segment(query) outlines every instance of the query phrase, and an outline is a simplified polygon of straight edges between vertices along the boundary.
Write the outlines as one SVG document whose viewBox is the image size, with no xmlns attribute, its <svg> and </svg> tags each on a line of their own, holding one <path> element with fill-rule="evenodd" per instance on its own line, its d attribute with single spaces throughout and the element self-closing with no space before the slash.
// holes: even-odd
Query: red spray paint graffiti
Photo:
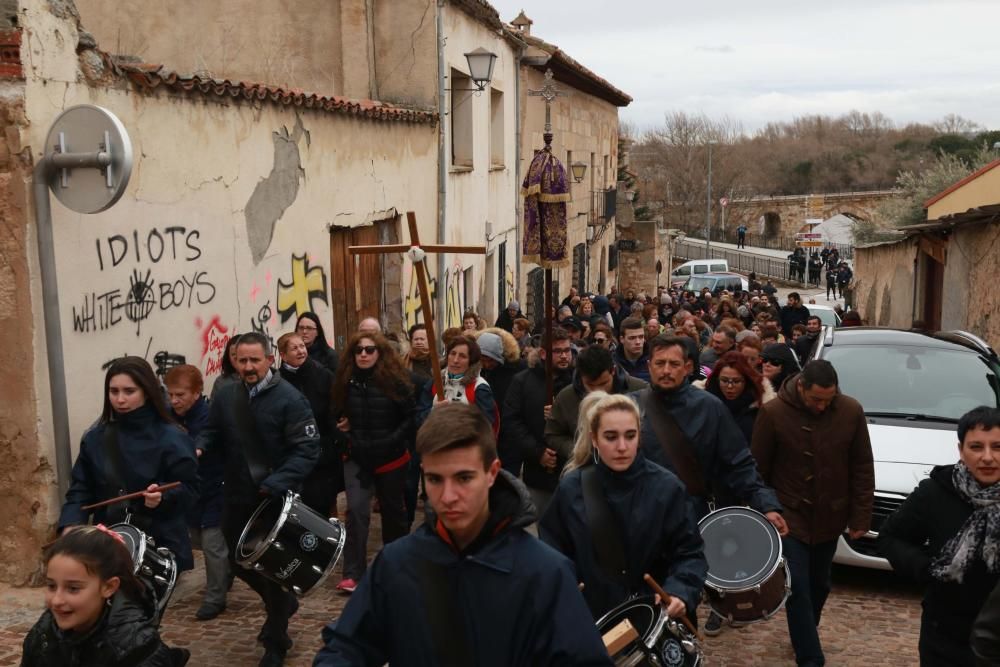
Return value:
<svg viewBox="0 0 1000 667">
<path fill-rule="evenodd" d="M 204 369 L 205 378 L 221 373 L 223 360 L 230 337 L 227 326 L 222 325 L 219 316 L 215 316 L 202 331 L 202 341 L 203 345 L 202 358 L 205 364 Z"/>
</svg>

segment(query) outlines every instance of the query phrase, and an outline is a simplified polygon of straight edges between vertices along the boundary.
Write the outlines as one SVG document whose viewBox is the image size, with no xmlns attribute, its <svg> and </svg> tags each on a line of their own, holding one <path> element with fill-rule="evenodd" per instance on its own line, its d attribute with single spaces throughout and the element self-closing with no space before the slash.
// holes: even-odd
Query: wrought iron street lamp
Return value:
<svg viewBox="0 0 1000 667">
<path fill-rule="evenodd" d="M 473 51 L 464 54 L 468 64 L 470 74 L 470 78 L 479 92 L 483 92 L 492 79 L 497 55 L 481 47 Z"/>
<path fill-rule="evenodd" d="M 577 183 L 581 183 L 585 176 L 587 169 L 587 164 L 578 160 L 577 162 L 571 163 L 570 167 L 573 179 Z"/>
</svg>

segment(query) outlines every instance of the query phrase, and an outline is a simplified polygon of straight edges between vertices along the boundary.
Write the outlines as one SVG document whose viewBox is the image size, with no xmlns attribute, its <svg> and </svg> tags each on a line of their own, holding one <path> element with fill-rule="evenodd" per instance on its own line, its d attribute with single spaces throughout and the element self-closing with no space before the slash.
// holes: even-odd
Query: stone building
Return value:
<svg viewBox="0 0 1000 667">
<path fill-rule="evenodd" d="M 520 156 L 522 177 L 537 150 L 544 146 L 545 104 L 541 98 L 529 96 L 529 91 L 544 87 L 546 71 L 551 70 L 557 87 L 564 94 L 552 102 L 553 154 L 562 161 L 568 173 L 573 163 L 584 163 L 586 171 L 582 182 L 576 183 L 570 177 L 573 200 L 567 205 L 568 225 L 567 245 L 571 260 L 569 266 L 553 271 L 553 282 L 561 296 L 567 294 L 571 285 L 583 291 L 606 293 L 616 280 L 615 267 L 608 264 L 614 255 L 617 191 L 616 187 L 619 132 L 618 110 L 630 104 L 632 98 L 555 46 L 532 34 L 532 21 L 522 13 L 511 22 L 511 28 L 525 44 L 520 64 L 521 79 L 520 94 Z M 527 315 L 533 318 L 539 316 L 544 292 L 542 270 L 525 265 L 519 282 Z"/>
<path fill-rule="evenodd" d="M 997 250 L 1000 235 L 1000 159 L 982 168 L 926 202 L 928 222 L 902 228 L 899 239 L 855 248 L 855 303 L 866 324 L 907 328 L 917 322 L 932 330 L 965 329 L 983 338 L 995 348 L 1000 345 L 1000 297 L 994 286 L 994 278 L 1000 271 L 1000 254 Z"/>
<path fill-rule="evenodd" d="M 350 256 L 347 245 L 408 241 L 404 212 L 415 211 L 422 241 L 490 245 L 491 257 L 451 255 L 429 262 L 439 311 L 449 324 L 467 307 L 479 307 L 513 271 L 514 252 L 504 255 L 496 247 L 516 235 L 515 131 L 518 42 L 504 30 L 493 7 L 481 0 L 376 3 L 371 0 L 303 0 L 295 10 L 241 0 L 157 2 L 93 0 L 0 0 L 0 226 L 0 316 L 6 333 L 0 381 L 0 510 L 9 519 L 0 530 L 0 553 L 36 554 L 49 538 L 61 501 L 57 483 L 65 481 L 81 435 L 101 411 L 104 365 L 124 353 L 144 356 L 161 372 L 181 361 L 200 366 L 209 386 L 218 374 L 226 340 L 236 332 L 260 331 L 274 339 L 293 328 L 298 313 L 314 310 L 325 324 L 331 343 L 339 346 L 364 315 L 376 315 L 394 329 L 420 317 L 411 265 L 401 256 Z M 54 426 L 31 181 L 32 166 L 44 153 L 47 130 L 62 110 L 78 104 L 97 104 L 118 116 L 132 139 L 136 163 L 127 190 L 117 205 L 95 216 L 78 215 L 53 200 L 52 212 L 69 423 L 68 441 Z M 457 104 L 472 110 L 471 165 L 453 161 L 453 95 L 468 67 L 462 54 L 480 46 L 498 55 L 492 90 Z M 28 557 L 0 559 L 0 581 L 24 583 L 34 576 L 38 565 Z M 501 147 L 490 144 L 499 123 Z"/>
</svg>

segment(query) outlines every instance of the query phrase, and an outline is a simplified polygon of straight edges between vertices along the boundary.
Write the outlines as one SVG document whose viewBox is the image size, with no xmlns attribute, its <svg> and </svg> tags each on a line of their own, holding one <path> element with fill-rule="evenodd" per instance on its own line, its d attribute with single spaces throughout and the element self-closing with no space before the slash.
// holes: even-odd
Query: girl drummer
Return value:
<svg viewBox="0 0 1000 667">
<path fill-rule="evenodd" d="M 581 403 L 578 435 L 572 458 L 567 464 L 557 491 L 539 523 L 540 537 L 575 562 L 584 595 L 595 619 L 635 594 L 651 592 L 642 577 L 648 572 L 673 599 L 664 602 L 669 617 L 694 616 L 708 570 L 702 540 L 690 513 L 686 491 L 676 476 L 645 458 L 639 446 L 640 416 L 636 402 L 624 395 L 610 395 L 599 391 L 588 394 Z M 615 543 L 625 570 L 611 571 L 615 558 L 598 555 L 606 549 L 595 550 L 595 536 L 603 541 Z M 605 526 L 599 521 L 588 521 L 588 516 L 611 516 Z M 599 495 L 592 495 L 587 489 L 595 489 Z"/>
<path fill-rule="evenodd" d="M 122 538 L 102 525 L 77 528 L 66 533 L 48 548 L 44 557 L 46 576 L 45 611 L 24 639 L 21 667 L 52 667 L 70 665 L 81 667 L 179 667 L 188 663 L 189 652 L 185 649 L 167 647 L 159 637 L 154 603 L 141 582 L 134 576 L 131 556 Z"/>
<path fill-rule="evenodd" d="M 174 554 L 179 572 L 193 568 L 193 560 L 185 513 L 196 495 L 198 466 L 192 441 L 170 416 L 162 390 L 149 364 L 143 358 L 127 356 L 113 362 L 107 372 L 104 383 L 103 411 L 97 423 L 84 434 L 58 524 L 60 532 L 68 526 L 86 524 L 91 517 L 97 522 L 109 525 L 127 520 L 154 539 L 158 547 L 166 547 Z M 93 510 L 83 510 L 84 506 L 141 490 L 141 499 L 111 505 Z M 164 492 L 158 491 L 158 484 L 180 481 L 180 486 Z"/>
</svg>

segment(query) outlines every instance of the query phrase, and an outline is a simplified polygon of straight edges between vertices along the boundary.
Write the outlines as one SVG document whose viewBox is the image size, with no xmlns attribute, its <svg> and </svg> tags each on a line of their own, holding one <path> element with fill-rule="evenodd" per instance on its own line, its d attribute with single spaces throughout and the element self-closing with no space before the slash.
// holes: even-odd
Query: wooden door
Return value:
<svg viewBox="0 0 1000 667">
<path fill-rule="evenodd" d="M 379 317 L 382 310 L 382 255 L 352 255 L 347 251 L 350 245 L 377 245 L 379 241 L 377 228 L 372 226 L 351 228 L 335 227 L 330 230 L 331 271 L 330 282 L 334 327 L 333 338 L 335 348 L 342 349 L 350 335 L 356 330 L 360 321 L 367 317 Z"/>
</svg>

